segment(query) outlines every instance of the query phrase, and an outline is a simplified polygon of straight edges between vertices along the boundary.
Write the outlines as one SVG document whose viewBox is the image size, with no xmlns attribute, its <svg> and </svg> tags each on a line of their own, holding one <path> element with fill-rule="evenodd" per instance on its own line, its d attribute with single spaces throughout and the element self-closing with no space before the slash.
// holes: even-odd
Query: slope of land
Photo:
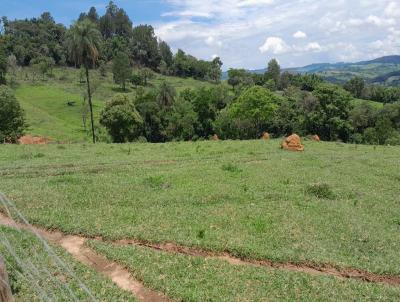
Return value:
<svg viewBox="0 0 400 302">
<path fill-rule="evenodd" d="M 26 134 L 49 137 L 54 141 L 69 142 L 82 142 L 90 140 L 83 123 L 83 101 L 86 90 L 86 83 L 80 81 L 80 71 L 72 68 L 56 68 L 53 73 L 53 77 L 44 81 L 39 77 L 32 81 L 32 72 L 28 67 L 18 72 L 17 79 L 19 83 L 15 89 L 16 96 L 25 111 L 29 128 Z M 122 91 L 117 85 L 113 83 L 112 74 L 109 72 L 106 77 L 102 77 L 97 70 L 91 72 L 92 78 L 92 84 L 94 92 L 94 112 L 96 123 L 100 112 L 107 100 L 117 93 L 125 93 L 134 97 L 136 91 L 135 87 L 128 85 L 127 91 Z M 162 81 L 166 81 L 174 87 L 178 93 L 187 88 L 194 88 L 211 86 L 212 84 L 190 78 L 186 79 L 155 74 L 155 77 L 150 80 L 146 89 L 156 89 Z M 87 120 L 86 128 L 89 128 L 89 120 Z"/>
</svg>

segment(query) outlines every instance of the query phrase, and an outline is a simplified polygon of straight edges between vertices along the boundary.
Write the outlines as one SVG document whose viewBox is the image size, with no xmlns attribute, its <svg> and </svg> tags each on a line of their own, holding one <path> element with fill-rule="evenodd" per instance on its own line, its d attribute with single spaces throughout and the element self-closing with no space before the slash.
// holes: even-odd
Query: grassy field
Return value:
<svg viewBox="0 0 400 302">
<path fill-rule="evenodd" d="M 227 251 L 236 256 L 254 259 L 267 259 L 278 262 L 327 263 L 340 267 L 353 267 L 381 274 L 400 275 L 399 250 L 400 230 L 398 194 L 400 148 L 346 145 L 339 143 L 319 143 L 305 141 L 306 153 L 285 152 L 279 149 L 279 141 L 238 141 L 154 144 L 95 145 L 1 146 L 0 159 L 0 186 L 2 191 L 14 201 L 31 222 L 50 229 L 59 229 L 66 233 L 83 234 L 90 237 L 101 236 L 107 239 L 135 238 L 150 242 L 170 242 L 218 252 Z"/>
<path fill-rule="evenodd" d="M 128 293 L 119 289 L 108 279 L 99 275 L 92 270 L 78 263 L 68 255 L 61 248 L 53 247 L 52 248 L 63 263 L 67 265 L 70 272 L 60 266 L 56 261 L 43 246 L 41 242 L 35 237 L 27 232 L 14 230 L 0 226 L 0 253 L 5 259 L 14 296 L 16 301 L 92 301 L 90 294 L 99 301 L 135 301 L 137 300 Z M 83 283 L 86 287 L 88 292 L 84 290 Z"/>
</svg>

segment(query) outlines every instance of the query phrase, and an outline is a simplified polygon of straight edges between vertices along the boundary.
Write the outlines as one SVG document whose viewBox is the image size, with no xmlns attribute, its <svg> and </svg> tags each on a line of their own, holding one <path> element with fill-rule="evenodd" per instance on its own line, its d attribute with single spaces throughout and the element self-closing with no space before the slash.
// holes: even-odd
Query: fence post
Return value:
<svg viewBox="0 0 400 302">
<path fill-rule="evenodd" d="M 7 273 L 5 264 L 2 257 L 0 255 L 0 302 L 14 302 L 14 300 L 9 283 L 8 275 Z"/>
</svg>

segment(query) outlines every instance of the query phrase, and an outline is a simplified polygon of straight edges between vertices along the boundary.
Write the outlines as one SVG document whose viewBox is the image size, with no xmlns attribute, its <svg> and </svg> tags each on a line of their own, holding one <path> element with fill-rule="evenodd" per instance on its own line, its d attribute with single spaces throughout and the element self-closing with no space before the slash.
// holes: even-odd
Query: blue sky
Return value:
<svg viewBox="0 0 400 302">
<path fill-rule="evenodd" d="M 230 67 L 263 68 L 269 59 L 276 57 L 283 67 L 301 66 L 312 63 L 323 62 L 355 61 L 369 59 L 385 55 L 400 54 L 400 0 L 260 0 L 116 0 L 115 3 L 126 10 L 134 24 L 145 23 L 152 24 L 155 28 L 157 35 L 169 43 L 174 50 L 180 48 L 200 58 L 209 59 L 218 55 L 224 63 L 224 70 Z M 50 11 L 56 21 L 69 25 L 80 13 L 94 5 L 102 14 L 108 1 L 100 0 L 0 0 L 1 15 L 6 15 L 11 19 L 38 16 L 44 11 Z"/>
</svg>

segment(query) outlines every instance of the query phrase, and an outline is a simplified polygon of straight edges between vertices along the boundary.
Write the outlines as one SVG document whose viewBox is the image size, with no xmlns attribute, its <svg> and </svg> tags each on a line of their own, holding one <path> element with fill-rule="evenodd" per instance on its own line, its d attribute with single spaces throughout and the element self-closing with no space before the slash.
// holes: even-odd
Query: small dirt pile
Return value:
<svg viewBox="0 0 400 302">
<path fill-rule="evenodd" d="M 24 145 L 44 145 L 49 143 L 50 141 L 51 140 L 45 137 L 34 137 L 29 135 L 25 135 L 27 136 L 24 136 L 19 139 L 18 138 L 18 143 Z"/>
<path fill-rule="evenodd" d="M 266 141 L 270 139 L 270 134 L 267 132 L 263 132 L 261 139 L 265 140 Z"/>
<path fill-rule="evenodd" d="M 301 143 L 301 141 L 300 137 L 296 134 L 293 134 L 288 137 L 284 139 L 281 145 L 281 148 L 286 150 L 295 151 L 304 151 L 304 147 Z"/>
<path fill-rule="evenodd" d="M 217 134 L 214 134 L 211 138 L 212 141 L 219 141 L 219 138 Z"/>
<path fill-rule="evenodd" d="M 312 137 L 311 135 L 311 140 L 318 142 L 320 142 L 320 137 L 317 135 L 313 135 Z"/>
</svg>

